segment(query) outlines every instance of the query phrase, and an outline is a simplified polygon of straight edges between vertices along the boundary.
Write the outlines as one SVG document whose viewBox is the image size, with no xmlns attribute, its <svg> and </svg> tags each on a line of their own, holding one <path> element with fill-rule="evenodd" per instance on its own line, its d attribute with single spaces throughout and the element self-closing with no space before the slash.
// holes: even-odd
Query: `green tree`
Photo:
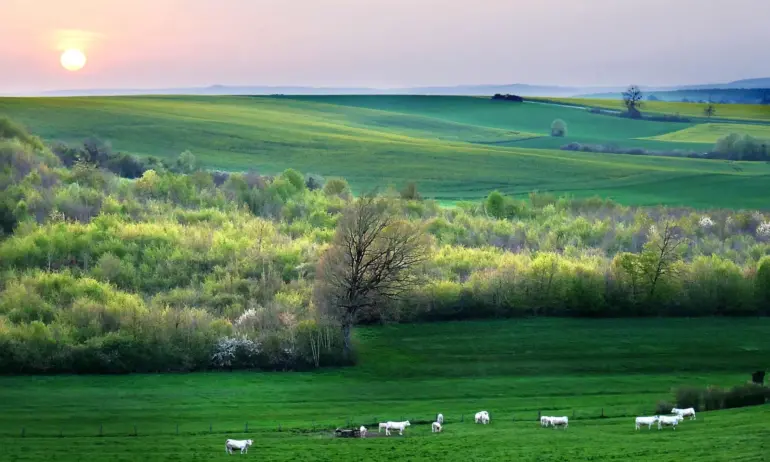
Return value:
<svg viewBox="0 0 770 462">
<path fill-rule="evenodd" d="M 567 136 L 567 125 L 562 119 L 557 119 L 552 122 L 551 129 L 551 137 L 563 137 Z"/>
<path fill-rule="evenodd" d="M 491 216 L 495 218 L 501 219 L 505 217 L 505 197 L 498 191 L 494 191 L 489 194 L 485 202 L 485 208 L 487 213 Z"/>
</svg>

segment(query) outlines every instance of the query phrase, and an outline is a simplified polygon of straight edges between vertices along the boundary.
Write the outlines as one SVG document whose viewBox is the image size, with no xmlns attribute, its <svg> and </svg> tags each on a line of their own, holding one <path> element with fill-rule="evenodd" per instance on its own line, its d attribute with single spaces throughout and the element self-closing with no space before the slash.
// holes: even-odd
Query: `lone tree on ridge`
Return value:
<svg viewBox="0 0 770 462">
<path fill-rule="evenodd" d="M 639 109 L 642 107 L 643 94 L 639 87 L 635 85 L 631 85 L 627 90 L 622 93 L 624 106 L 626 107 L 628 116 L 636 119 L 641 118 L 641 113 Z"/>
</svg>

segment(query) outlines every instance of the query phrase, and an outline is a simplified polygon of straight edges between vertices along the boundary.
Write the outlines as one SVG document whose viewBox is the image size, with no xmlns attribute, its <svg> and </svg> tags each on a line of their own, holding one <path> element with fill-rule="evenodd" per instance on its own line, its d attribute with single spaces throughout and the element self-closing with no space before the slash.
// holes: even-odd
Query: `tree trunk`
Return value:
<svg viewBox="0 0 770 462">
<path fill-rule="evenodd" d="M 352 358 L 351 333 L 351 322 L 345 320 L 342 325 L 343 343 L 343 352 L 345 360 L 348 361 Z"/>
</svg>

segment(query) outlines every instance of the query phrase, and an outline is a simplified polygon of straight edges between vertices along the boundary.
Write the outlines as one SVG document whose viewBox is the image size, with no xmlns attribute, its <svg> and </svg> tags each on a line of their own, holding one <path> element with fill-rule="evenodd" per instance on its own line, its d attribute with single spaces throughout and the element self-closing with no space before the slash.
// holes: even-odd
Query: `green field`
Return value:
<svg viewBox="0 0 770 462">
<path fill-rule="evenodd" d="M 311 373 L 204 373 L 181 375 L 80 376 L 0 378 L 0 461 L 47 461 L 216 460 L 224 456 L 224 439 L 251 437 L 255 442 L 247 457 L 259 460 L 552 460 L 660 460 L 745 461 L 764 460 L 770 439 L 770 406 L 701 413 L 696 421 L 685 421 L 679 429 L 633 431 L 633 416 L 653 413 L 657 400 L 671 398 L 671 388 L 682 385 L 731 385 L 743 383 L 754 369 L 768 366 L 770 323 L 769 319 L 570 320 L 546 319 L 391 326 L 359 329 L 356 334 L 361 360 L 357 367 Z M 414 422 L 403 437 L 346 440 L 329 437 L 336 426 L 371 424 L 378 420 L 400 420 L 404 418 Z M 538 411 L 571 417 L 569 430 L 541 429 L 536 421 Z M 431 435 L 429 423 L 438 411 L 446 416 L 444 434 Z M 489 427 L 472 424 L 472 413 L 486 408 L 493 418 Z"/>
<path fill-rule="evenodd" d="M 663 141 L 693 143 L 714 143 L 720 138 L 731 133 L 747 134 L 760 139 L 770 139 L 770 125 L 752 125 L 736 124 L 708 123 L 706 124 L 700 124 L 683 130 L 662 135 L 652 138 L 656 140 Z"/>
<path fill-rule="evenodd" d="M 92 135 L 110 142 L 115 150 L 172 159 L 188 148 L 208 167 L 274 173 L 291 167 L 307 173 L 346 177 L 356 191 L 416 181 L 423 195 L 447 202 L 485 197 L 493 189 L 518 196 L 537 190 L 585 196 L 600 194 L 631 205 L 686 205 L 698 207 L 764 208 L 770 189 L 770 164 L 746 163 L 739 168 L 719 161 L 564 152 L 557 149 L 568 142 L 611 144 L 630 148 L 706 150 L 711 144 L 666 141 L 664 136 L 692 128 L 695 124 L 629 120 L 551 104 L 535 103 L 516 104 L 471 97 L 385 96 L 234 97 L 155 97 L 33 98 L 0 98 L 0 115 L 8 115 L 46 139 L 79 142 Z M 568 137 L 550 138 L 550 123 L 558 117 L 568 122 Z"/>
<path fill-rule="evenodd" d="M 714 104 L 716 111 L 714 117 L 719 118 L 733 119 L 743 121 L 770 122 L 770 106 L 749 104 Z M 642 111 L 659 114 L 676 114 L 689 117 L 704 117 L 705 103 L 694 103 L 651 101 L 643 101 Z M 621 110 L 625 110 L 619 95 L 617 99 L 583 98 L 537 98 L 545 100 L 566 104 L 573 104 L 582 106 Z"/>
</svg>

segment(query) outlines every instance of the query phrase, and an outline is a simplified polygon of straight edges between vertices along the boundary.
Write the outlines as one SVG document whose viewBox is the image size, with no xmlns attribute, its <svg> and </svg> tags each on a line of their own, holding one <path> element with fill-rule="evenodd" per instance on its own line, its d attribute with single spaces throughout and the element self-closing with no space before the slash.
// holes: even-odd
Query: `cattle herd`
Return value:
<svg viewBox="0 0 770 462">
<path fill-rule="evenodd" d="M 635 429 L 639 430 L 645 424 L 650 430 L 655 423 L 660 431 L 664 426 L 669 426 L 675 429 L 679 422 L 688 417 L 692 420 L 696 419 L 695 408 L 689 408 L 683 409 L 673 408 L 670 416 L 660 415 L 635 418 Z M 399 422 L 391 421 L 379 423 L 378 434 L 384 429 L 386 436 L 390 436 L 392 430 L 397 430 L 401 436 L 406 428 L 411 425 L 408 420 Z M 557 417 L 551 416 L 541 416 L 540 421 L 541 427 L 568 428 L 568 416 Z M 226 448 L 227 454 L 232 454 L 234 449 L 240 450 L 241 454 L 246 453 L 254 441 L 250 440 L 240 440 L 226 439 Z M 490 424 L 490 415 L 486 410 L 475 413 L 475 424 Z M 362 425 L 359 429 L 343 431 L 337 428 L 337 434 L 349 434 L 365 438 L 367 433 L 366 427 Z M 432 432 L 437 433 L 443 430 L 444 415 L 439 413 L 431 426 Z"/>
</svg>

